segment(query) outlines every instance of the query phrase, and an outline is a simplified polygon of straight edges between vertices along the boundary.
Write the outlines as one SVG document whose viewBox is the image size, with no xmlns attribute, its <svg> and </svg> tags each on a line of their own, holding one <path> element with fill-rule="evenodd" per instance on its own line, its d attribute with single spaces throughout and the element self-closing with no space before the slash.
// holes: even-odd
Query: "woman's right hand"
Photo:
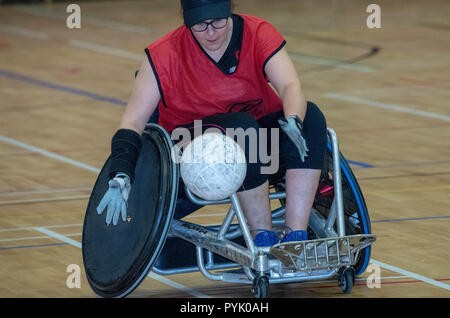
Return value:
<svg viewBox="0 0 450 318">
<path fill-rule="evenodd" d="M 117 225 L 120 215 L 123 221 L 126 221 L 127 213 L 127 202 L 129 195 L 131 191 L 131 187 L 130 178 L 124 173 L 117 173 L 115 177 L 109 181 L 109 187 L 102 199 L 97 207 L 97 211 L 98 215 L 101 215 L 107 207 L 106 224 L 109 226 L 112 220 L 113 225 Z"/>
</svg>

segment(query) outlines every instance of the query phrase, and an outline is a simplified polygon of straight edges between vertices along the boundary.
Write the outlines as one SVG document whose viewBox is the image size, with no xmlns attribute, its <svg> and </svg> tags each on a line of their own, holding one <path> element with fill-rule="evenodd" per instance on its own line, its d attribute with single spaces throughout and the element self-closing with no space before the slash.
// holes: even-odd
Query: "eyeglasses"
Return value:
<svg viewBox="0 0 450 318">
<path fill-rule="evenodd" d="M 203 32 L 207 30 L 210 24 L 214 29 L 220 29 L 224 28 L 227 24 L 228 20 L 227 18 L 223 18 L 221 19 L 215 19 L 210 22 L 203 22 L 196 24 L 192 26 L 192 30 L 196 32 Z"/>
</svg>

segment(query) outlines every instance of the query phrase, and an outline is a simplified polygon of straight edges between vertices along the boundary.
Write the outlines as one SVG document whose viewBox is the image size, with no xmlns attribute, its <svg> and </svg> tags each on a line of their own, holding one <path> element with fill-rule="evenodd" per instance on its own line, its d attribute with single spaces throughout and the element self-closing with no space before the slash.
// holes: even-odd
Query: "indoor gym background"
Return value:
<svg viewBox="0 0 450 318">
<path fill-rule="evenodd" d="M 378 236 L 372 250 L 372 263 L 381 269 L 380 288 L 369 288 L 366 283 L 370 273 L 366 272 L 357 281 L 351 295 L 343 295 L 335 280 L 271 286 L 272 297 L 450 297 L 450 279 L 450 104 L 450 1 L 277 0 L 238 0 L 236 11 L 265 18 L 279 29 L 288 42 L 287 49 L 296 66 L 307 98 L 317 103 L 338 135 L 342 152 L 350 162 L 365 197 L 372 223 L 372 232 Z M 110 140 L 117 127 L 133 85 L 134 72 L 145 57 L 144 48 L 150 43 L 180 25 L 179 1 L 80 1 L 74 1 L 81 9 L 81 28 L 69 29 L 66 23 L 68 2 L 56 1 L 0 2 L 0 67 L 0 297 L 96 297 L 85 278 L 80 246 L 83 219 L 90 192 L 100 169 L 109 154 Z M 129 297 L 251 297 L 249 286 L 210 281 L 198 273 L 164 276 L 152 273 Z M 208 207 L 187 218 L 201 224 L 219 224 L 226 208 Z M 81 267 L 81 288 L 68 288 L 66 281 L 70 273 L 66 270 L 71 263 Z M 374 2 L 381 10 L 381 28 L 369 28 L 367 7 Z"/>
</svg>

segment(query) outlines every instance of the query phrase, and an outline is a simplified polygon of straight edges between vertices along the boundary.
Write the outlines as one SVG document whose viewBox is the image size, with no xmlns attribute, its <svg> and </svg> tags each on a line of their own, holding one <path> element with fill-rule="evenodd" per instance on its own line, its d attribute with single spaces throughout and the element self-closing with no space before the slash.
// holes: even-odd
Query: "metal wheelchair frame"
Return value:
<svg viewBox="0 0 450 318">
<path fill-rule="evenodd" d="M 279 244 L 273 247 L 259 247 L 255 246 L 236 192 L 227 199 L 219 201 L 208 201 L 198 198 L 186 188 L 186 193 L 190 201 L 196 204 L 204 206 L 208 205 L 231 204 L 229 209 L 221 225 L 212 228 L 180 220 L 172 220 L 169 235 L 180 238 L 195 245 L 197 267 L 185 269 L 161 270 L 155 268 L 151 269 L 158 274 L 167 275 L 196 271 L 200 271 L 206 278 L 217 281 L 236 283 L 253 284 L 253 290 L 255 297 L 267 297 L 268 293 L 269 283 L 287 283 L 326 279 L 337 275 L 339 285 L 344 293 L 351 292 L 355 277 L 353 267 L 356 263 L 360 252 L 375 241 L 375 236 L 370 234 L 346 235 L 338 139 L 333 129 L 327 128 L 331 144 L 334 170 L 333 175 L 335 194 L 328 218 L 325 221 L 313 207 L 310 218 L 310 225 L 316 228 L 324 238 L 293 243 Z M 273 224 L 283 225 L 285 210 L 284 206 L 272 211 Z M 218 265 L 213 262 L 213 253 L 217 254 L 236 263 Z M 269 193 L 269 200 L 286 198 L 286 192 Z M 231 240 L 243 236 L 246 246 L 239 245 Z M 232 223 L 235 216 L 238 221 L 238 225 Z M 204 259 L 204 249 L 206 253 L 206 265 Z M 333 230 L 336 222 L 337 233 Z M 223 270 L 214 272 L 211 270 Z"/>
</svg>

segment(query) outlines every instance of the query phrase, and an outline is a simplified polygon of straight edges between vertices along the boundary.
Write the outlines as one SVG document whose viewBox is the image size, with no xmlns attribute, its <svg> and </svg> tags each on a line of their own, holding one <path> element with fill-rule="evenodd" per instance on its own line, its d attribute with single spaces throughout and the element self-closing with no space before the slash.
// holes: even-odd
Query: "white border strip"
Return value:
<svg viewBox="0 0 450 318">
<path fill-rule="evenodd" d="M 16 35 L 19 35 L 28 37 L 40 40 L 46 40 L 49 38 L 48 34 L 44 33 L 45 32 L 36 31 L 16 26 L 4 24 L 0 24 L 0 31 Z"/>
<path fill-rule="evenodd" d="M 102 54 L 106 54 L 117 57 L 124 58 L 136 61 L 141 61 L 145 60 L 145 53 L 140 54 L 115 48 L 86 41 L 74 39 L 68 41 L 68 45 L 77 48 L 91 51 Z M 30 37 L 39 40 L 46 40 L 51 37 L 46 33 L 6 24 L 0 24 L 0 32 L 4 32 L 22 36 Z"/>
<path fill-rule="evenodd" d="M 74 39 L 69 41 L 69 45 L 78 48 L 85 49 L 99 53 L 103 54 L 107 54 L 123 58 L 139 61 L 144 61 L 144 53 L 138 54 L 131 52 L 123 50 L 102 45 L 90 42 L 79 40 Z"/>
<path fill-rule="evenodd" d="M 48 228 L 42 227 L 36 227 L 33 229 L 49 236 L 57 239 L 64 242 L 76 247 L 81 248 L 83 248 L 82 247 L 81 243 L 68 237 L 55 232 L 47 229 Z"/>
<path fill-rule="evenodd" d="M 57 188 L 37 189 L 33 189 L 21 191 L 10 191 L 0 192 L 0 196 L 18 196 L 25 195 L 44 194 L 57 193 L 64 192 L 85 191 L 92 191 L 92 187 L 68 187 L 64 188 Z"/>
<path fill-rule="evenodd" d="M 70 164 L 74 166 L 82 168 L 96 173 L 100 173 L 100 169 L 99 169 L 71 159 L 42 149 L 25 143 L 20 142 L 11 138 L 0 135 L 0 141 L 29 150 L 30 151 L 35 152 L 54 159 Z"/>
<path fill-rule="evenodd" d="M 51 236 L 45 235 L 47 236 L 36 236 L 22 237 L 6 239 L 0 239 L 0 242 L 20 241 L 26 240 L 45 239 L 54 238 Z M 81 233 L 74 233 L 72 234 L 68 234 L 64 235 L 67 237 L 80 236 L 83 234 Z M 37 227 L 33 228 L 34 229 Z"/>
<path fill-rule="evenodd" d="M 33 230 L 37 227 L 23 227 L 21 228 L 14 228 L 0 229 L 0 233 L 3 232 L 23 231 L 25 231 Z M 62 225 L 55 225 L 45 226 L 45 228 L 57 228 L 70 227 L 83 226 L 83 224 L 66 224 Z"/>
<path fill-rule="evenodd" d="M 211 297 L 191 289 L 183 285 L 161 276 L 155 273 L 151 272 L 146 276 L 161 282 L 174 288 L 190 294 L 196 297 L 205 298 L 211 298 Z M 81 243 L 70 238 L 64 235 L 59 234 L 44 227 L 36 227 L 32 229 L 40 232 L 64 242 L 76 247 L 82 248 Z"/>
<path fill-rule="evenodd" d="M 10 200 L 0 201 L 0 206 L 3 205 L 27 204 L 32 203 L 39 203 L 48 202 L 63 201 L 76 200 L 80 200 L 89 199 L 91 195 L 84 195 L 80 196 L 75 196 L 55 197 L 44 198 L 32 199 Z"/>
<path fill-rule="evenodd" d="M 369 106 L 381 108 L 399 112 L 407 113 L 420 116 L 447 121 L 450 121 L 450 116 L 420 110 L 412 109 L 405 107 L 392 104 L 368 100 L 352 96 L 350 96 L 334 93 L 327 93 L 323 95 L 328 98 L 340 100 L 355 103 L 361 104 Z"/>
<path fill-rule="evenodd" d="M 149 34 L 151 30 L 147 27 L 106 19 L 89 16 L 83 13 L 83 9 L 81 9 L 83 17 L 82 18 L 82 23 L 94 25 L 104 27 L 126 32 L 141 34 Z M 49 7 L 45 6 L 18 5 L 13 8 L 16 10 L 25 13 L 37 16 L 46 18 L 50 18 L 62 20 L 66 20 L 68 15 L 65 11 L 59 10 L 55 10 Z"/>
<path fill-rule="evenodd" d="M 399 273 L 403 275 L 408 276 L 427 283 L 447 290 L 450 290 L 450 285 L 443 283 L 427 277 L 396 267 L 373 259 L 370 262 L 383 268 Z"/>
<path fill-rule="evenodd" d="M 194 296 L 201 298 L 212 298 L 212 297 L 199 292 L 173 281 L 153 272 L 148 273 L 148 277 L 155 279 L 172 287 L 176 289 L 181 290 Z"/>
</svg>

